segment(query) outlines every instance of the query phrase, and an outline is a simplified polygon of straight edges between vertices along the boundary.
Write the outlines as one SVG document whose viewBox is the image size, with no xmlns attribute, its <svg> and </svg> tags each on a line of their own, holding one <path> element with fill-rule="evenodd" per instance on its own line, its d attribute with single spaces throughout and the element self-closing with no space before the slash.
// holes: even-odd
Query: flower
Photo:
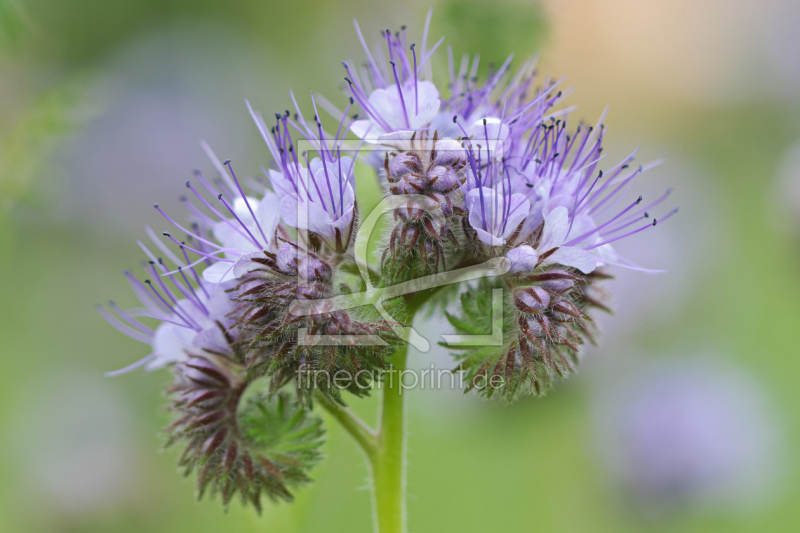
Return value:
<svg viewBox="0 0 800 533">
<path fill-rule="evenodd" d="M 303 173 L 293 192 L 281 199 L 280 213 L 283 219 L 289 226 L 312 231 L 330 243 L 338 239 L 341 244 L 343 234 L 349 237 L 352 226 L 355 205 L 354 178 L 353 172 L 354 160 L 349 157 L 340 157 L 337 161 L 326 163 L 324 158 L 315 158 L 310 162 L 308 172 Z M 281 179 L 275 176 L 272 183 Z"/>
<path fill-rule="evenodd" d="M 409 132 L 421 129 L 430 124 L 433 119 L 438 113 L 441 102 L 438 91 L 432 82 L 425 81 L 409 83 L 404 86 L 397 85 L 374 90 L 368 97 L 368 104 L 364 104 L 371 119 L 355 121 L 351 126 L 351 131 L 359 137 L 374 143 L 385 141 L 391 139 L 389 133 L 400 132 Z M 405 103 L 407 99 L 414 104 L 407 107 Z"/>
<path fill-rule="evenodd" d="M 306 121 L 292 93 L 295 111 L 276 112 L 269 122 L 247 105 L 273 161 L 262 177 L 239 180 L 229 159 L 221 162 L 207 145 L 202 144 L 218 174 L 209 181 L 200 171 L 186 186 L 192 194 L 182 200 L 191 221 L 185 225 L 154 206 L 177 231 L 162 234 L 181 250 L 182 258 L 148 230 L 159 251 L 178 268 L 172 271 L 144 245 L 150 279 L 143 282 L 126 273 L 145 310 L 126 313 L 113 304 L 100 311 L 117 329 L 151 346 L 152 353 L 131 367 L 175 365 L 170 442 L 185 443 L 181 467 L 199 472 L 198 492 L 220 493 L 225 506 L 236 493 L 259 509 L 262 492 L 274 500 L 293 498 L 290 489 L 309 480 L 307 472 L 318 459 L 319 418 L 304 418 L 315 405 L 343 404 L 342 390 L 361 397 L 371 391 L 376 371 L 386 369 L 397 346 L 407 341 L 423 348 L 427 343 L 395 317 L 412 324 L 414 311 L 432 297 L 448 299 L 455 292 L 429 290 L 448 283 L 459 284 L 461 307 L 442 301 L 432 309 L 444 312 L 460 335 L 499 338 L 499 342 L 451 344 L 470 388 L 510 399 L 521 394 L 540 394 L 579 365 L 582 344 L 594 341 L 596 310 L 609 311 L 601 281 L 608 278 L 607 264 L 639 268 L 616 254 L 611 244 L 657 225 L 651 213 L 670 193 L 647 203 L 630 190 L 649 165 L 632 168 L 632 155 L 609 169 L 603 163 L 604 116 L 595 127 L 567 127 L 571 109 L 561 107 L 559 82 L 538 83 L 530 62 L 512 74 L 509 60 L 480 81 L 477 58 L 464 57 L 457 71 L 450 53 L 449 96 L 433 82 L 431 59 L 441 42 L 427 47 L 429 15 L 418 51 L 405 32 L 381 32 L 386 52 L 373 54 L 355 24 L 368 61 L 362 70 L 344 62 L 350 95 L 344 112 L 312 94 L 313 120 Z M 383 241 L 376 242 L 380 266 L 372 268 L 352 244 L 360 227 L 354 161 L 365 142 L 373 145 L 364 158 L 384 181 L 383 200 L 367 220 L 387 225 Z M 250 386 L 261 379 L 269 396 L 240 404 Z M 339 121 L 334 131 L 325 131 L 316 102 Z M 367 378 L 339 382 L 340 373 Z M 494 317 L 500 317 L 504 332 L 497 337 Z M 160 322 L 152 330 L 138 316 Z M 296 401 L 286 409 L 289 388 Z M 358 136 L 355 149 L 344 139 Z M 358 106 L 365 116 L 348 114 Z"/>
<path fill-rule="evenodd" d="M 352 96 L 370 118 L 353 122 L 349 129 L 358 137 L 372 143 L 404 145 L 414 131 L 425 129 L 440 111 L 441 101 L 439 91 L 426 74 L 428 60 L 441 42 L 437 43 L 431 50 L 427 50 L 427 39 L 423 38 L 421 56 L 418 61 L 415 43 L 407 47 L 405 30 L 393 35 L 388 29 L 380 33 L 388 45 L 388 62 L 377 62 L 366 43 L 357 23 L 354 24 L 368 59 L 363 82 L 355 70 L 346 62 L 342 62 L 347 74 L 346 79 Z M 426 36 L 430 21 L 429 15 L 425 28 Z"/>
<path fill-rule="evenodd" d="M 203 278 L 210 283 L 222 283 L 237 277 L 231 262 L 235 264 L 249 254 L 270 248 L 270 244 L 274 241 L 273 235 L 278 222 L 278 215 L 280 202 L 277 195 L 267 192 L 260 200 L 249 196 L 242 196 L 234 200 L 231 211 L 234 217 L 223 219 L 213 225 L 212 232 L 215 239 L 219 242 L 226 261 L 219 261 L 206 268 L 203 272 Z"/>
<path fill-rule="evenodd" d="M 480 241 L 491 246 L 497 246 L 505 244 L 507 239 L 514 233 L 529 211 L 530 203 L 523 195 L 518 193 L 508 194 L 486 187 L 479 187 L 469 191 L 465 203 L 469 212 L 469 223 L 476 232 Z"/>
<path fill-rule="evenodd" d="M 113 301 L 97 310 L 110 324 L 123 333 L 150 346 L 152 351 L 148 356 L 127 367 L 108 374 L 115 375 L 143 366 L 149 371 L 187 360 L 194 351 L 211 350 L 218 353 L 226 353 L 228 344 L 226 337 L 232 334 L 233 320 L 229 317 L 235 306 L 227 292 L 232 284 L 214 285 L 199 277 L 194 267 L 178 266 L 176 271 L 169 271 L 161 260 L 151 260 L 148 267 L 151 278 L 143 282 L 129 272 L 124 272 L 131 286 L 144 308 L 130 311 L 121 310 Z M 146 326 L 136 317 L 147 317 L 161 322 L 154 330 Z M 188 278 L 194 278 L 194 285 Z"/>
<path fill-rule="evenodd" d="M 343 121 L 334 137 L 324 132 L 319 115 L 313 116 L 316 127 L 313 131 L 298 110 L 293 120 L 287 114 L 275 114 L 276 123 L 268 135 L 263 116 L 250 110 L 277 164 L 279 170 L 271 169 L 267 173 L 272 187 L 281 197 L 279 210 L 282 220 L 290 227 L 312 232 L 322 239 L 333 250 L 344 251 L 350 242 L 356 209 L 355 184 L 355 162 L 353 157 L 341 155 L 343 144 L 340 137 Z M 307 152 L 303 151 L 304 162 L 299 159 L 295 146 L 296 141 L 312 147 L 319 156 L 307 161 Z M 294 140 L 293 133 L 298 136 L 298 141 Z M 316 111 L 316 103 L 312 97 L 313 104 Z"/>
</svg>

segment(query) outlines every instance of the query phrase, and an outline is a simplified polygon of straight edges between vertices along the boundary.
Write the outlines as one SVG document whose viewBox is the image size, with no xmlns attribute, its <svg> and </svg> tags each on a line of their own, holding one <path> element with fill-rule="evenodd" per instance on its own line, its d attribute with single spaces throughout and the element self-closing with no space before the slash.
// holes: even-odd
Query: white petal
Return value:
<svg viewBox="0 0 800 533">
<path fill-rule="evenodd" d="M 282 172 L 271 169 L 269 171 L 269 177 L 273 190 L 281 196 L 287 195 L 295 192 L 294 186 L 292 183 Z"/>
<path fill-rule="evenodd" d="M 225 262 L 217 262 L 205 269 L 202 274 L 204 280 L 216 284 L 231 280 L 235 278 L 233 271 L 233 264 Z"/>
<path fill-rule="evenodd" d="M 510 263 L 509 272 L 513 273 L 518 272 L 528 272 L 534 269 L 538 262 L 538 254 L 531 246 L 525 245 L 521 245 L 509 251 L 506 256 Z"/>
<path fill-rule="evenodd" d="M 176 362 L 186 358 L 185 348 L 189 346 L 196 333 L 194 330 L 168 323 L 164 323 L 157 328 L 154 335 L 153 348 L 156 359 L 148 365 L 148 369 L 153 369 L 162 367 L 170 363 Z"/>
<path fill-rule="evenodd" d="M 508 211 L 508 215 L 503 232 L 503 237 L 505 238 L 511 235 L 517 227 L 526 217 L 529 211 L 530 202 L 523 194 L 512 194 L 510 199 L 505 201 L 511 202 Z M 505 202 L 501 202 L 501 207 L 504 207 Z"/>
<path fill-rule="evenodd" d="M 274 233 L 279 221 L 280 207 L 280 200 L 278 195 L 267 192 L 259 203 L 258 207 L 255 212 L 257 219 L 266 238 L 271 242 L 274 236 Z"/>
<path fill-rule="evenodd" d="M 441 105 L 441 102 L 438 98 L 424 102 L 426 103 L 420 102 L 419 112 L 414 115 L 410 118 L 410 124 L 413 129 L 418 129 L 432 122 L 436 115 L 437 115 Z"/>
<path fill-rule="evenodd" d="M 236 258 L 243 252 L 254 249 L 255 245 L 247 235 L 245 231 L 236 220 L 231 220 L 227 222 L 219 222 L 214 225 L 212 231 L 215 238 L 223 247 L 231 251 L 225 253 L 227 258 Z M 238 228 L 233 228 L 234 224 Z"/>
<path fill-rule="evenodd" d="M 491 246 L 500 246 L 506 243 L 505 239 L 497 237 L 483 230 L 478 227 L 472 227 L 476 232 L 479 240 L 482 242 Z"/>
<path fill-rule="evenodd" d="M 558 264 L 575 268 L 586 274 L 590 273 L 596 268 L 597 260 L 594 255 L 583 249 L 575 247 L 561 247 L 548 257 L 545 261 L 548 264 Z"/>
<path fill-rule="evenodd" d="M 351 132 L 358 137 L 372 143 L 375 143 L 377 139 L 381 134 L 385 134 L 386 132 L 372 120 L 357 120 L 351 124 L 350 129 Z"/>
<path fill-rule="evenodd" d="M 543 232 L 538 251 L 542 253 L 554 248 L 561 246 L 563 244 L 569 230 L 569 216 L 566 207 L 558 207 L 545 216 Z"/>
</svg>

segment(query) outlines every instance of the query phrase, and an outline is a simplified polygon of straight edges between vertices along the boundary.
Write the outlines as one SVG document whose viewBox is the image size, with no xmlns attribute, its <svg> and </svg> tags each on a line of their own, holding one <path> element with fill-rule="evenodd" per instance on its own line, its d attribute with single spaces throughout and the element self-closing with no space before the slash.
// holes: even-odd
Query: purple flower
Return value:
<svg viewBox="0 0 800 533">
<path fill-rule="evenodd" d="M 213 236 L 220 245 L 226 261 L 217 262 L 206 268 L 203 272 L 203 278 L 210 283 L 221 283 L 236 278 L 235 270 L 229 261 L 237 262 L 243 257 L 249 254 L 270 248 L 278 221 L 278 215 L 280 202 L 276 194 L 267 192 L 260 200 L 248 196 L 244 196 L 235 199 L 232 206 L 234 218 L 226 218 L 214 224 L 212 228 Z"/>
<path fill-rule="evenodd" d="M 275 115 L 276 123 L 268 132 L 262 116 L 250 110 L 279 169 L 269 169 L 268 176 L 272 187 L 281 196 L 279 212 L 284 223 L 290 227 L 312 232 L 325 241 L 332 250 L 343 252 L 350 242 L 356 210 L 354 160 L 351 156 L 342 155 L 343 143 L 340 136 L 344 126 L 344 117 L 335 135 L 331 136 L 324 131 L 319 116 L 314 116 L 315 128 L 309 127 L 299 110 L 292 119 L 288 113 Z M 316 151 L 318 156 L 308 161 L 307 148 Z M 303 143 L 302 155 L 298 156 L 296 142 Z M 316 102 L 312 99 L 316 111 Z"/>
<path fill-rule="evenodd" d="M 372 143 L 401 146 L 409 139 L 414 131 L 426 129 L 438 114 L 441 105 L 440 92 L 430 80 L 428 60 L 441 43 L 441 39 L 432 49 L 427 50 L 427 36 L 430 19 L 429 14 L 425 27 L 420 56 L 417 56 L 416 44 L 407 44 L 405 29 L 393 35 L 388 29 L 380 33 L 386 43 L 388 58 L 379 51 L 374 57 L 356 22 L 356 30 L 368 60 L 367 65 L 361 74 L 347 63 L 343 63 L 347 74 L 346 79 L 353 97 L 369 118 L 353 122 L 351 129 L 358 137 Z"/>
<path fill-rule="evenodd" d="M 326 241 L 332 249 L 341 249 L 349 240 L 353 222 L 355 204 L 354 179 L 354 159 L 343 155 L 334 161 L 326 162 L 325 158 L 315 158 L 309 163 L 309 167 L 295 176 L 295 182 L 291 183 L 283 174 L 274 171 L 270 173 L 272 183 L 275 188 L 290 191 L 280 201 L 280 214 L 285 223 L 291 227 L 311 231 Z"/>
<path fill-rule="evenodd" d="M 468 191 L 465 204 L 469 212 L 469 223 L 476 232 L 480 241 L 491 246 L 503 246 L 527 215 L 531 204 L 522 194 L 516 193 L 500 192 L 484 186 Z"/>
<path fill-rule="evenodd" d="M 359 137 L 373 143 L 385 143 L 410 137 L 411 132 L 422 129 L 429 125 L 437 114 L 441 104 L 438 91 L 432 82 L 421 81 L 414 84 L 397 85 L 386 88 L 375 89 L 369 96 L 366 108 L 370 118 L 356 121 L 351 125 L 351 131 Z M 414 103 L 410 110 L 405 105 L 406 99 Z"/>
<path fill-rule="evenodd" d="M 115 375 L 143 366 L 149 371 L 187 360 L 194 351 L 210 350 L 225 354 L 228 350 L 226 336 L 231 334 L 232 320 L 229 316 L 235 307 L 227 291 L 232 288 L 232 284 L 215 285 L 203 280 L 194 267 L 178 266 L 176 270 L 170 272 L 161 260 L 151 260 L 148 266 L 150 277 L 143 282 L 129 272 L 124 272 L 135 294 L 144 308 L 125 311 L 112 302 L 106 307 L 98 308 L 99 312 L 110 324 L 123 333 L 151 347 L 151 354 L 128 367 L 108 374 Z M 142 323 L 140 316 L 157 320 L 161 323 L 154 330 Z M 152 257 L 151 253 L 145 248 L 146 252 Z"/>
<path fill-rule="evenodd" d="M 409 139 L 432 139 L 435 133 L 440 142 L 453 142 L 468 163 L 458 171 L 443 166 L 438 173 L 449 178 L 442 184 L 460 183 L 464 196 L 447 199 L 454 208 L 467 211 L 469 224 L 482 244 L 499 249 L 495 253 L 505 254 L 518 245 L 533 247 L 539 262 L 535 265 L 560 264 L 588 273 L 603 263 L 639 268 L 615 253 L 611 243 L 642 231 L 657 224 L 651 213 L 667 196 L 642 204 L 640 200 L 624 200 L 636 178 L 649 167 L 631 167 L 633 155 L 604 172 L 599 169 L 605 132 L 603 116 L 595 127 L 578 126 L 573 132 L 568 127 L 569 109 L 558 109 L 563 95 L 556 90 L 560 82 L 546 82 L 537 90 L 533 63 L 526 63 L 513 75 L 510 69 L 510 58 L 481 83 L 477 80 L 478 60 L 465 56 L 457 70 L 449 52 L 451 97 L 443 98 L 431 81 L 430 56 L 440 43 L 427 50 L 427 24 L 422 36 L 422 55 L 418 59 L 415 46 L 407 44 L 406 32 L 382 32 L 384 51 L 369 49 L 356 23 L 357 31 L 367 58 L 366 68 L 359 72 L 345 63 L 350 91 L 368 118 L 353 122 L 350 129 L 359 137 L 392 150 L 409 151 L 393 158 L 391 169 L 417 156 L 407 155 L 417 149 Z M 415 191 L 429 187 L 424 181 L 412 184 Z M 383 165 L 383 160 L 376 157 L 370 163 Z M 673 214 L 674 210 L 659 218 L 662 222 Z M 432 173 L 425 179 L 434 179 L 438 174 Z M 516 260 L 515 265 L 531 263 Z"/>
</svg>

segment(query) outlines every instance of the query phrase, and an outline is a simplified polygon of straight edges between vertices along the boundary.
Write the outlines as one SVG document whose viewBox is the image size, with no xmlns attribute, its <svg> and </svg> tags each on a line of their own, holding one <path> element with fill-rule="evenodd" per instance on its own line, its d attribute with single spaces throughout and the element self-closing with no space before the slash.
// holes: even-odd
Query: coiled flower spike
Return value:
<svg viewBox="0 0 800 533">
<path fill-rule="evenodd" d="M 615 242 L 641 234 L 676 213 L 661 207 L 670 194 L 644 199 L 636 189 L 638 178 L 656 164 L 634 165 L 635 152 L 617 164 L 607 164 L 603 150 L 605 114 L 594 127 L 572 126 L 573 109 L 562 105 L 561 81 L 539 78 L 531 61 L 513 71 L 511 57 L 481 79 L 478 57 L 464 56 L 458 66 L 448 48 L 448 74 L 434 76 L 432 59 L 443 41 L 428 46 L 429 15 L 418 47 L 405 30 L 380 32 L 379 48 L 370 48 L 356 23 L 356 31 L 365 51 L 365 62 L 344 62 L 347 104 L 343 111 L 312 93 L 313 120 L 305 120 L 293 95 L 294 112 L 279 112 L 267 121 L 247 104 L 272 161 L 259 178 L 239 178 L 230 160 L 222 161 L 203 143 L 217 176 L 196 172 L 182 201 L 188 217 L 173 217 L 156 205 L 168 224 L 161 239 L 147 228 L 155 247 L 142 245 L 148 278 L 145 282 L 125 273 L 144 308 L 126 312 L 113 303 L 99 311 L 118 330 L 150 346 L 151 354 L 116 374 L 138 367 L 172 369 L 176 381 L 170 392 L 175 421 L 168 429 L 170 443 L 185 446 L 178 464 L 198 477 L 198 494 L 216 493 L 226 507 L 235 495 L 260 510 L 264 496 L 275 501 L 290 501 L 296 488 L 310 481 L 310 470 L 318 460 L 323 431 L 314 409 L 321 405 L 354 438 L 370 460 L 376 494 L 376 523 L 381 533 L 404 531 L 404 373 L 409 344 L 432 344 L 412 329 L 414 314 L 423 308 L 445 314 L 459 335 L 444 338 L 470 390 L 511 400 L 525 394 L 542 394 L 578 366 L 583 343 L 596 341 L 595 313 L 609 310 L 605 282 L 614 266 L 645 270 L 614 251 Z M 361 219 L 358 200 L 357 158 L 372 167 L 385 195 L 377 209 Z M 374 430 L 345 408 L 346 402 L 381 389 L 380 423 Z M 381 241 L 368 239 L 378 222 L 388 225 Z M 364 255 L 377 245 L 378 268 Z M 335 120 L 320 115 L 317 104 Z"/>
</svg>

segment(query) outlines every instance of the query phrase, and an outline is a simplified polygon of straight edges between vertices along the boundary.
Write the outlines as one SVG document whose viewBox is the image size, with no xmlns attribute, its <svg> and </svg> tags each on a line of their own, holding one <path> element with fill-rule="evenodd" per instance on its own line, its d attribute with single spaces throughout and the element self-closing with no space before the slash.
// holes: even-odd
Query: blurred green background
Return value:
<svg viewBox="0 0 800 533">
<path fill-rule="evenodd" d="M 619 160 L 641 144 L 640 161 L 664 156 L 668 162 L 644 176 L 643 193 L 674 186 L 681 213 L 669 222 L 624 244 L 629 257 L 646 266 L 669 271 L 656 276 L 622 271 L 612 285 L 616 315 L 604 320 L 606 333 L 601 347 L 588 353 L 580 374 L 543 398 L 506 406 L 443 390 L 410 391 L 409 484 L 410 531 L 684 532 L 797 531 L 800 527 L 800 478 L 795 450 L 800 446 L 800 348 L 800 31 L 800 5 L 794 0 L 544 0 L 540 2 L 434 1 L 433 38 L 444 34 L 457 53 L 480 53 L 484 65 L 513 53 L 520 59 L 538 52 L 542 72 L 566 78 L 578 115 L 591 121 L 610 104 L 608 151 Z M 150 206 L 155 201 L 173 208 L 193 168 L 210 168 L 196 142 L 201 137 L 252 175 L 269 160 L 242 102 L 246 96 L 264 113 L 287 107 L 289 87 L 302 97 L 311 89 L 341 102 L 341 59 L 360 56 L 351 18 L 369 35 L 405 24 L 418 36 L 429 2 L 272 2 L 260 0 L 0 0 L 0 523 L 0 532 L 180 531 L 368 532 L 372 524 L 365 462 L 344 434 L 330 425 L 326 460 L 314 473 L 317 482 L 291 505 L 269 506 L 261 518 L 235 504 L 226 515 L 216 502 L 194 502 L 193 484 L 176 473 L 177 451 L 159 452 L 168 415 L 161 409 L 170 374 L 134 372 L 114 379 L 102 376 L 147 354 L 145 347 L 116 333 L 92 309 L 107 299 L 134 305 L 120 271 L 142 260 L 135 242 L 146 224 L 162 227 Z M 445 353 L 415 354 L 415 366 L 447 365 Z M 368 400 L 355 406 L 370 418 L 376 407 Z"/>
</svg>

